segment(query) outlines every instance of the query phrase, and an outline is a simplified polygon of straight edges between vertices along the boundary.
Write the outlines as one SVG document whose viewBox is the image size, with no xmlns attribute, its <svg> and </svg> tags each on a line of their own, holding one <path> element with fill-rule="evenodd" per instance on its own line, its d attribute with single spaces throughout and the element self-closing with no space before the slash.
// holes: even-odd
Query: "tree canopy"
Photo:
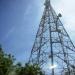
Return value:
<svg viewBox="0 0 75 75">
<path fill-rule="evenodd" d="M 18 64 L 14 65 L 14 61 L 15 59 L 13 58 L 15 57 L 10 54 L 5 54 L 1 46 L 0 47 L 0 75 L 11 75 L 9 74 L 14 75 L 44 75 L 44 73 L 41 69 L 39 65 L 35 64 L 32 65 L 27 63 L 28 64 L 24 64 L 26 65 L 24 66 L 23 67 L 21 63 L 16 63 Z"/>
<path fill-rule="evenodd" d="M 6 55 L 8 54 L 5 54 L 1 46 L 0 47 L 0 75 L 7 75 L 8 72 L 10 67 L 13 65 L 14 57 L 10 54 Z"/>
<path fill-rule="evenodd" d="M 31 65 L 32 64 L 25 64 L 25 66 L 21 68 L 21 70 L 18 75 L 44 75 L 44 71 L 43 73 L 40 67 L 38 66 L 40 65 L 35 64 Z"/>
</svg>

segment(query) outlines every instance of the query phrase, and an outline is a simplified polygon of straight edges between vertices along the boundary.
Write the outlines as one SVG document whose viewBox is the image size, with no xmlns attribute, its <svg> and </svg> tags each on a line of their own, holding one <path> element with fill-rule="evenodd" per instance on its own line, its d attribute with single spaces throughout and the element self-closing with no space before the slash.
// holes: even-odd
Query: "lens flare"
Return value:
<svg viewBox="0 0 75 75">
<path fill-rule="evenodd" d="M 51 64 L 50 69 L 53 69 L 57 67 L 57 65 L 55 64 L 53 65 L 52 66 Z"/>
</svg>

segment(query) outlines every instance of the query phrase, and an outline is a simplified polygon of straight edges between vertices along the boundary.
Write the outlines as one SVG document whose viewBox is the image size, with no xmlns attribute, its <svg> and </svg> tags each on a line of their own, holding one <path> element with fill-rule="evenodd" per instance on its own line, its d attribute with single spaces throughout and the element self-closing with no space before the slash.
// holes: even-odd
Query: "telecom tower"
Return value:
<svg viewBox="0 0 75 75">
<path fill-rule="evenodd" d="M 32 48 L 30 57 L 29 62 L 30 63 L 35 64 L 35 63 L 40 65 L 42 69 L 43 67 L 44 69 L 44 71 L 47 66 L 47 64 L 50 68 L 49 70 L 49 74 L 47 75 L 66 75 L 67 72 L 67 75 L 75 75 L 75 74 L 71 74 L 71 71 L 74 71 L 75 67 L 75 47 L 72 42 L 69 36 L 60 20 L 61 14 L 56 15 L 56 14 L 53 8 L 52 8 L 50 0 L 46 0 L 44 6 L 45 4 L 45 7 L 42 18 L 41 19 L 41 20 L 38 31 L 37 32 L 34 44 Z M 48 64 L 50 64 L 50 66 L 49 66 Z M 57 68 L 56 66 L 57 64 Z M 47 72 L 47 69 L 46 70 Z"/>
</svg>

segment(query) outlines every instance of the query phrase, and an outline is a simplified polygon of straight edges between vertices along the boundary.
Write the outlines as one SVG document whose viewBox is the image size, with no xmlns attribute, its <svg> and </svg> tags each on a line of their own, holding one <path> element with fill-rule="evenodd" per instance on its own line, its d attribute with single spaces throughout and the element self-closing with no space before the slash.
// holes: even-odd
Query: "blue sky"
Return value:
<svg viewBox="0 0 75 75">
<path fill-rule="evenodd" d="M 6 53 L 10 53 L 15 56 L 16 60 L 19 61 L 26 62 L 28 60 L 30 53 L 35 37 L 36 32 L 38 28 L 38 25 L 40 21 L 41 13 L 42 15 L 42 10 L 41 6 L 43 7 L 42 1 L 41 3 L 40 0 L 37 1 L 33 0 L 34 1 L 28 0 L 0 0 L 0 44 L 1 44 L 3 48 Z"/>
<path fill-rule="evenodd" d="M 0 0 L 0 43 L 3 47 L 3 48 L 6 53 L 10 53 L 15 56 L 16 60 L 22 62 L 26 62 L 28 60 L 30 53 L 31 50 L 33 45 L 36 33 L 37 32 L 40 21 L 42 15 L 43 9 L 43 5 L 44 1 L 42 0 Z M 73 0 L 68 0 L 70 1 L 66 0 L 67 1 L 61 0 L 52 0 L 52 5 L 54 8 L 56 12 L 56 13 L 60 13 L 64 16 L 61 19 L 67 31 L 70 35 L 71 38 L 75 45 L 75 32 L 74 34 L 75 30 L 75 20 L 74 22 L 75 18 L 75 1 Z"/>
</svg>

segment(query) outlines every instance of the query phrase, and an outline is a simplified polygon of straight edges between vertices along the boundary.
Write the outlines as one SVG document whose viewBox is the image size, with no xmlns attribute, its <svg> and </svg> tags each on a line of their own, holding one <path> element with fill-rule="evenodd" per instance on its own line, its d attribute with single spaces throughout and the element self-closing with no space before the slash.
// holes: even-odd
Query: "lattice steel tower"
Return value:
<svg viewBox="0 0 75 75">
<path fill-rule="evenodd" d="M 55 11 L 54 10 L 51 5 L 50 0 L 46 0 L 44 6 L 45 4 L 45 7 L 42 18 L 41 19 L 41 20 L 38 31 L 37 32 L 35 40 L 31 53 L 29 61 L 29 63 L 33 63 L 31 64 L 36 63 L 38 64 L 42 67 L 40 68 L 44 68 L 44 71 L 46 67 L 47 68 L 47 65 L 50 64 L 49 75 L 66 75 L 67 72 L 67 75 L 71 75 L 75 75 L 74 73 L 75 65 L 74 66 L 75 62 L 75 47 L 72 42 L 69 36 L 64 27 L 59 18 L 61 17 L 61 14 L 56 15 Z M 57 66 L 57 67 L 54 66 L 58 65 Z M 45 70 L 47 71 L 47 69 Z M 72 73 L 73 71 L 73 74 Z"/>
</svg>

